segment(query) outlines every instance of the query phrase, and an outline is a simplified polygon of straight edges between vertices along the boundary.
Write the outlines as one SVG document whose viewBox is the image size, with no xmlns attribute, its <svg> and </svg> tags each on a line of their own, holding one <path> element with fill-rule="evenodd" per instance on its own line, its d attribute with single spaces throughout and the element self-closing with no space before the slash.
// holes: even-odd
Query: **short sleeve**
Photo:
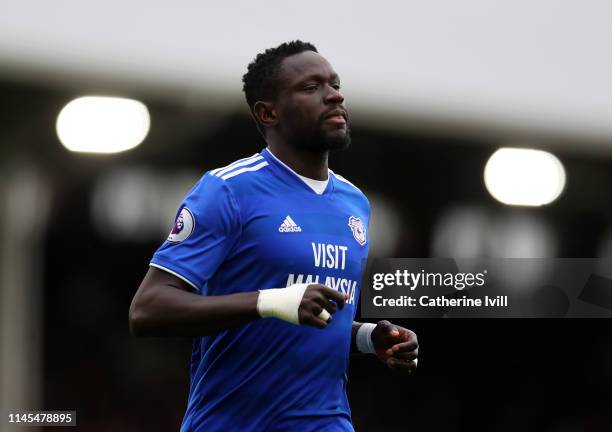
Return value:
<svg viewBox="0 0 612 432">
<path fill-rule="evenodd" d="M 150 265 L 166 271 L 182 279 L 201 292 L 207 283 L 228 256 L 241 235 L 241 227 L 239 209 L 233 194 L 224 180 L 210 175 L 205 175 L 184 199 L 178 210 L 174 224 L 168 238 L 154 254 Z"/>
</svg>

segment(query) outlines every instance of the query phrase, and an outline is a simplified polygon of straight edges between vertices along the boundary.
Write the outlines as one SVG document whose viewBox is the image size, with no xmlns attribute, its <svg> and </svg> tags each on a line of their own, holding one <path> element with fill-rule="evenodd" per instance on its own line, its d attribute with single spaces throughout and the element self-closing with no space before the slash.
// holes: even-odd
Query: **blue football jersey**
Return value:
<svg viewBox="0 0 612 432">
<path fill-rule="evenodd" d="M 175 224 L 168 238 L 152 257 L 151 265 L 171 273 L 189 283 L 199 295 L 212 296 L 283 287 L 296 283 L 321 283 L 348 295 L 348 300 L 343 310 L 338 310 L 326 329 L 296 325 L 273 318 L 260 319 L 233 329 L 194 339 L 191 364 L 191 378 L 188 405 L 180 431 L 352 431 L 351 416 L 346 394 L 347 374 L 352 324 L 360 291 L 362 269 L 368 253 L 367 229 L 370 215 L 369 201 L 361 191 L 345 179 L 329 170 L 329 181 L 323 193 L 318 195 L 293 171 L 274 156 L 267 148 L 260 153 L 206 173 L 187 195 L 178 211 Z"/>
</svg>

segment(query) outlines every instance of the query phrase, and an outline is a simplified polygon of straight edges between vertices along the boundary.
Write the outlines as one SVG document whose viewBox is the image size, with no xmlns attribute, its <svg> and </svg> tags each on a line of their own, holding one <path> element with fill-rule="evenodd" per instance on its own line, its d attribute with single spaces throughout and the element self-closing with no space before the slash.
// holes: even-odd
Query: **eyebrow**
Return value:
<svg viewBox="0 0 612 432">
<path fill-rule="evenodd" d="M 324 81 L 328 78 L 320 74 L 315 73 L 307 76 L 302 79 L 298 80 L 298 84 L 300 84 L 310 80 Z M 340 81 L 340 78 L 338 74 L 335 73 L 330 76 L 330 80 L 335 81 Z"/>
</svg>

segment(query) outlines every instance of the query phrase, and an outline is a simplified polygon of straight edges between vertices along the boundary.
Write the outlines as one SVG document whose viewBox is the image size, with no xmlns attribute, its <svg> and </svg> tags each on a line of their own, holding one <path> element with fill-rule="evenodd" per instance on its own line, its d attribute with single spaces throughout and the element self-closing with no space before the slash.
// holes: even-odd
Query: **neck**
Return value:
<svg viewBox="0 0 612 432">
<path fill-rule="evenodd" d="M 327 180 L 328 176 L 328 151 L 319 152 L 315 152 L 296 148 L 290 145 L 277 143 L 273 140 L 268 140 L 268 146 L 271 152 L 281 161 L 297 173 L 302 176 L 316 180 Z"/>
</svg>

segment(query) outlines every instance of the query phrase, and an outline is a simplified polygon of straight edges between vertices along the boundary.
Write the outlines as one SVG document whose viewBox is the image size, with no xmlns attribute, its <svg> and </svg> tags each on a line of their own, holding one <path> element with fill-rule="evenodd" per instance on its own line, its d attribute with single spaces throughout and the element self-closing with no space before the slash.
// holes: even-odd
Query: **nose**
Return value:
<svg viewBox="0 0 612 432">
<path fill-rule="evenodd" d="M 329 92 L 326 94 L 325 99 L 325 103 L 328 104 L 333 104 L 331 103 L 339 104 L 343 103 L 344 99 L 344 97 L 341 92 L 333 87 L 329 86 Z"/>
</svg>

